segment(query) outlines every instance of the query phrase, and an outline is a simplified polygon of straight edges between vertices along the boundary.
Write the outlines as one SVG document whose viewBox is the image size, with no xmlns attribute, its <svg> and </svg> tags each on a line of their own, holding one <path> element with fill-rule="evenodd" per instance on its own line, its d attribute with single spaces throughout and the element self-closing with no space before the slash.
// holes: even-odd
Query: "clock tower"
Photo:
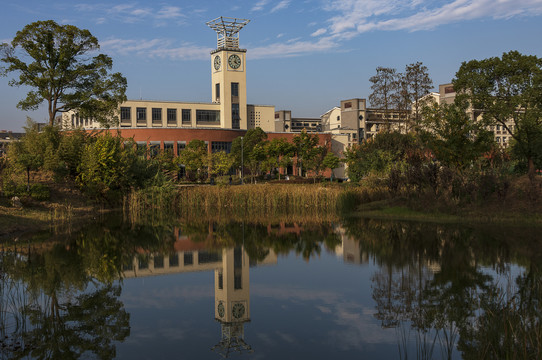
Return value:
<svg viewBox="0 0 542 360">
<path fill-rule="evenodd" d="M 218 18 L 207 22 L 207 25 L 217 32 L 217 49 L 211 52 L 212 94 L 212 101 L 216 103 L 220 104 L 220 111 L 221 127 L 229 129 L 247 129 L 247 106 L 246 83 L 246 49 L 239 48 L 239 31 L 251 20 L 223 17 Z"/>
</svg>

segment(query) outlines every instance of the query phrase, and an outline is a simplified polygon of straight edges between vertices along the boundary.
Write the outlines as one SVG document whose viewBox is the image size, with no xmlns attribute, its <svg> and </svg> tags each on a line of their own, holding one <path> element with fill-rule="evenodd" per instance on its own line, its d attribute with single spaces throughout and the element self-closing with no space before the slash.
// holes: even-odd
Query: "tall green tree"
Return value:
<svg viewBox="0 0 542 360">
<path fill-rule="evenodd" d="M 472 164 L 472 162 L 491 149 L 494 142 L 493 133 L 487 130 L 482 122 L 478 122 L 471 118 L 467 111 L 468 104 L 457 102 L 449 105 L 445 104 L 439 105 L 435 104 L 422 110 L 423 118 L 423 128 L 426 130 L 423 135 L 426 145 L 433 153 L 439 161 L 448 166 L 460 170 Z"/>
<path fill-rule="evenodd" d="M 27 122 L 25 128 L 25 134 L 20 141 L 13 143 L 8 150 L 8 158 L 10 159 L 11 163 L 23 169 L 26 171 L 27 185 L 27 191 L 30 191 L 30 176 L 32 171 L 36 171 L 40 169 L 44 166 L 45 158 L 45 154 L 51 153 L 51 151 L 44 140 L 44 135 L 39 133 L 37 123 L 33 122 L 30 118 L 27 118 Z"/>
<path fill-rule="evenodd" d="M 299 174 L 302 175 L 304 170 L 311 170 L 310 166 L 311 168 L 313 158 L 317 156 L 319 150 L 316 149 L 318 145 L 319 141 L 318 135 L 314 134 L 309 134 L 303 129 L 301 133 L 293 137 L 293 142 L 296 148 L 296 152 L 299 171 Z"/>
<path fill-rule="evenodd" d="M 253 129 L 249 129 L 243 137 L 239 137 L 233 140 L 232 145 L 231 153 L 235 160 L 235 165 L 239 166 L 240 168 L 247 167 L 253 176 L 258 172 L 262 162 L 266 160 L 265 145 L 267 141 L 267 134 L 260 128 L 258 127 Z"/>
<path fill-rule="evenodd" d="M 539 145 L 542 137 L 542 59 L 532 55 L 524 55 L 516 51 L 511 51 L 499 57 L 494 57 L 482 60 L 474 60 L 463 62 L 453 81 L 454 89 L 458 93 L 457 98 L 467 99 L 475 111 L 483 112 L 483 118 L 494 124 L 503 126 L 516 142 L 517 150 L 521 153 L 528 163 L 528 173 L 532 179 L 535 174 L 535 164 L 534 160 L 538 154 L 542 150 Z M 514 128 L 509 127 L 511 121 Z"/>
<path fill-rule="evenodd" d="M 111 200 L 118 196 L 124 191 L 130 188 L 134 183 L 134 179 L 132 179 L 132 165 L 137 159 L 136 153 L 134 147 L 124 146 L 124 139 L 106 132 L 103 135 L 96 137 L 95 141 L 88 143 L 82 155 L 77 181 L 82 188 L 87 192 L 96 197 Z"/>
<path fill-rule="evenodd" d="M 333 152 L 329 151 L 325 156 L 322 163 L 323 167 L 324 170 L 329 169 L 331 170 L 331 179 L 333 179 L 333 170 L 339 167 L 341 163 L 341 159 L 334 154 Z"/>
<path fill-rule="evenodd" d="M 126 100 L 125 92 L 127 84 L 126 79 L 119 73 L 111 73 L 112 60 L 109 56 L 102 54 L 91 56 L 99 47 L 98 40 L 88 30 L 80 29 L 72 25 L 60 25 L 51 20 L 31 23 L 18 32 L 10 44 L 1 44 L 0 60 L 7 65 L 1 69 L 3 74 L 16 73 L 19 75 L 10 81 L 10 86 L 28 86 L 32 88 L 24 99 L 19 102 L 17 107 L 23 110 L 36 110 L 41 103 L 46 102 L 49 116 L 49 125 L 54 125 L 57 114 L 73 110 L 79 111 L 81 116 L 92 118 L 107 125 L 115 116 L 119 104 Z"/>
<path fill-rule="evenodd" d="M 227 173 L 233 167 L 234 163 L 234 158 L 229 154 L 224 151 L 217 151 L 219 152 L 212 153 L 208 155 L 209 157 L 208 161 L 209 167 L 209 173 L 212 175 L 216 175 L 221 176 Z"/>
<path fill-rule="evenodd" d="M 292 157 L 295 151 L 294 145 L 283 138 L 276 138 L 267 143 L 267 153 L 269 158 L 269 162 L 272 167 L 277 168 L 284 168 L 292 164 Z M 280 170 L 278 174 L 280 181 Z"/>
<path fill-rule="evenodd" d="M 402 94 L 407 97 L 403 102 L 410 102 L 413 111 L 412 118 L 415 125 L 418 125 L 421 119 L 421 110 L 424 104 L 424 96 L 430 93 L 433 84 L 428 72 L 428 68 L 421 62 L 417 62 L 408 65 L 405 67 L 405 71 L 403 75 Z"/>
<path fill-rule="evenodd" d="M 204 141 L 195 139 L 189 142 L 184 150 L 182 150 L 177 159 L 180 164 L 184 165 L 188 176 L 192 179 L 196 179 L 196 178 L 200 180 L 204 179 L 207 173 L 208 161 L 208 153 L 207 146 Z"/>
<path fill-rule="evenodd" d="M 397 90 L 399 89 L 398 76 L 395 69 L 391 68 L 381 67 L 380 66 L 376 68 L 376 75 L 373 76 L 368 80 L 372 83 L 371 88 L 372 92 L 369 96 L 369 101 L 372 107 L 377 107 L 386 111 L 386 114 L 389 109 L 393 107 L 394 99 L 397 95 Z M 390 127 L 387 115 L 386 118 L 386 130 L 389 131 Z"/>
</svg>

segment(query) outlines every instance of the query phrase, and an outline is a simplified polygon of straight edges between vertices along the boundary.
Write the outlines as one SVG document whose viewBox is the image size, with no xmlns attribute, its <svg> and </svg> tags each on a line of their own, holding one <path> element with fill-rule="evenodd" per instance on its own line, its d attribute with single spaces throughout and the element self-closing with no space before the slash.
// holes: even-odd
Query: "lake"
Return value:
<svg viewBox="0 0 542 360">
<path fill-rule="evenodd" d="M 156 219 L 134 222 L 113 218 L 66 235 L 41 234 L 1 248 L 0 359 L 158 359 L 173 358 L 206 359 L 232 358 L 247 359 L 408 359 L 457 359 L 542 358 L 541 287 L 542 246 L 539 228 L 439 224 L 348 218 L 329 221 L 287 219 L 265 222 L 206 220 L 202 218 L 168 221 Z"/>
</svg>

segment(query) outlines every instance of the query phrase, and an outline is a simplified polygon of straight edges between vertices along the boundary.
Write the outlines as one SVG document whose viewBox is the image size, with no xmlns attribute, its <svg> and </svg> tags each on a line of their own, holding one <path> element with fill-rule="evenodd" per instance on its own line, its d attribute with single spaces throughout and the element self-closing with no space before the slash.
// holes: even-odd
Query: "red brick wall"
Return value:
<svg viewBox="0 0 542 360">
<path fill-rule="evenodd" d="M 188 144 L 192 140 L 196 139 L 208 142 L 208 151 L 211 152 L 211 142 L 216 141 L 232 142 L 235 138 L 246 135 L 246 130 L 215 129 L 159 128 L 134 128 L 122 129 L 112 129 L 106 130 L 116 136 L 118 130 L 123 138 L 131 138 L 137 142 L 155 142 L 160 141 L 160 148 L 164 149 L 164 141 L 184 141 Z M 293 142 L 293 137 L 300 134 L 294 133 L 268 133 L 268 140 L 272 140 L 276 138 L 285 138 L 288 142 Z M 331 147 L 331 134 L 316 134 L 319 138 L 319 145 Z M 330 170 L 324 172 L 324 176 L 330 176 Z M 174 145 L 174 152 L 177 156 L 177 146 Z M 294 172 L 297 171 L 294 165 Z"/>
</svg>

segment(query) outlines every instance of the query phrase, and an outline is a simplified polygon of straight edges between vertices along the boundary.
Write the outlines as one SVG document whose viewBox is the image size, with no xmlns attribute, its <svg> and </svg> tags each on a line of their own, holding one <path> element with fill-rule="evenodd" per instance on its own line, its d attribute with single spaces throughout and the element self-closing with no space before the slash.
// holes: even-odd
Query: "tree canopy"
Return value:
<svg viewBox="0 0 542 360">
<path fill-rule="evenodd" d="M 7 65 L 1 69 L 3 74 L 18 73 L 18 76 L 10 81 L 11 86 L 26 86 L 32 88 L 17 106 L 22 110 L 36 110 L 41 103 L 46 102 L 49 116 L 49 125 L 53 125 L 57 114 L 75 109 L 84 117 L 92 118 L 104 124 L 108 124 L 114 118 L 119 104 L 126 100 L 125 92 L 128 81 L 119 73 L 111 73 L 113 59 L 103 54 L 91 55 L 99 49 L 98 40 L 88 30 L 80 29 L 72 25 L 60 25 L 51 20 L 31 23 L 18 32 L 10 44 L 1 44 L 0 60 Z"/>
<path fill-rule="evenodd" d="M 494 57 L 482 60 L 474 60 L 463 62 L 453 81 L 454 88 L 460 98 L 467 99 L 475 112 L 483 112 L 483 119 L 493 124 L 503 126 L 516 142 L 517 151 L 521 153 L 528 162 L 529 174 L 533 177 L 535 169 L 534 160 L 542 150 L 540 146 L 542 137 L 542 59 L 532 55 L 523 55 L 516 51 L 511 51 L 499 57 Z"/>
</svg>

